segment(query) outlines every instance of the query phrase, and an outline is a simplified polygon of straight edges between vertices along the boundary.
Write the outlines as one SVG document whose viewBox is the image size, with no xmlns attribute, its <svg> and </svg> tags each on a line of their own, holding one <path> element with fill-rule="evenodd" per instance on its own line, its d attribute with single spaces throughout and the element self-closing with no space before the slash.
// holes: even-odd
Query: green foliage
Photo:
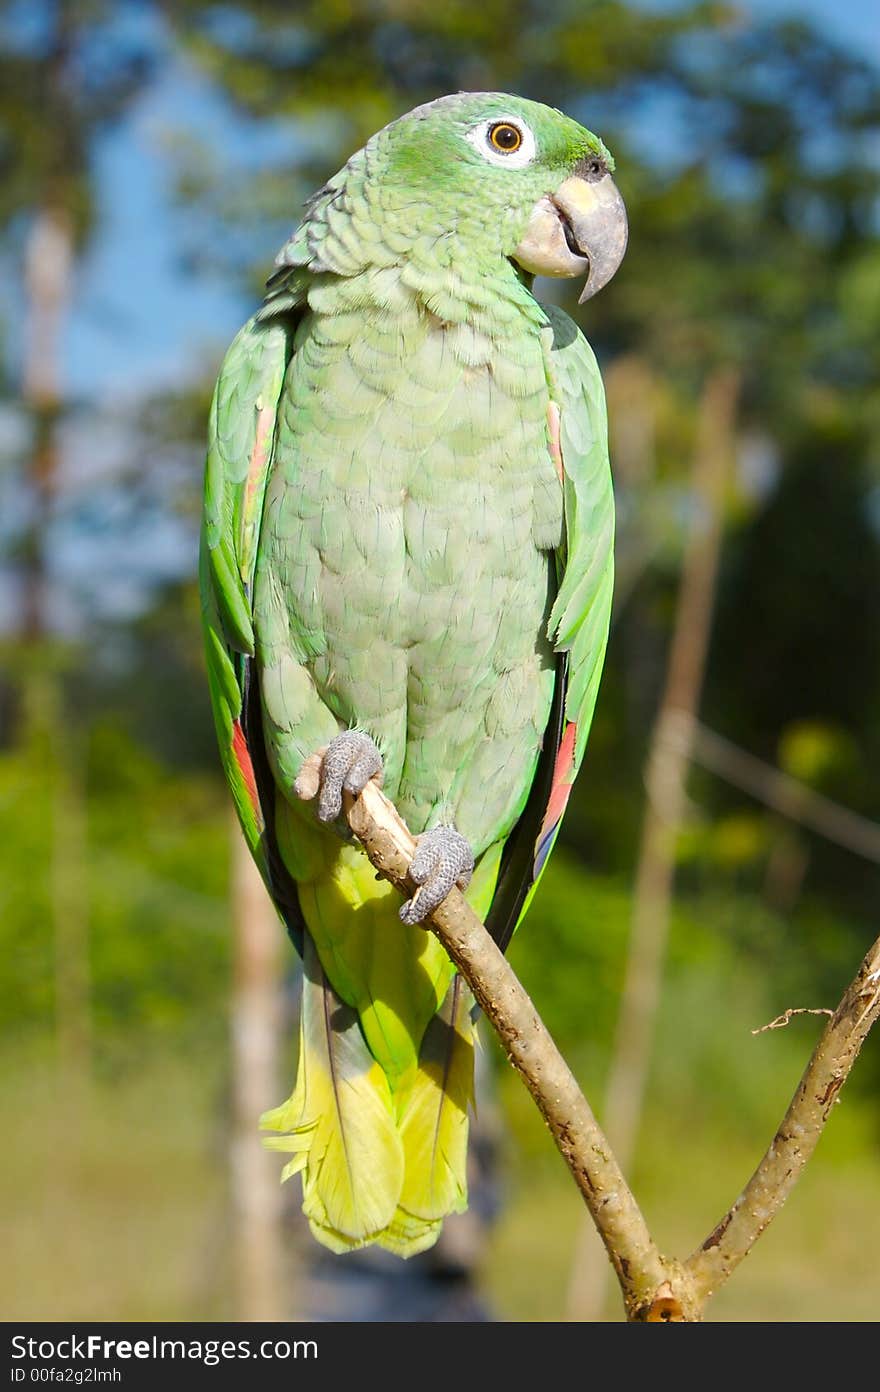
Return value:
<svg viewBox="0 0 880 1392">
<path fill-rule="evenodd" d="M 32 742 L 0 756 L 0 813 L 6 862 L 16 872 L 0 877 L 0 929 L 4 970 L 0 978 L 0 1015 L 5 1029 L 16 1035 L 27 1029 L 51 1030 L 53 1002 L 53 956 L 51 934 L 47 927 L 51 912 L 50 888 L 47 875 L 46 830 L 51 823 L 53 778 L 46 751 Z"/>
<path fill-rule="evenodd" d="M 95 726 L 90 735 L 82 796 L 87 828 L 87 901 L 84 907 L 89 933 L 90 1010 L 100 1046 L 98 1054 L 131 1063 L 166 1041 L 181 1047 L 223 1045 L 229 970 L 226 897 L 228 812 L 217 780 L 174 774 L 111 724 Z M 54 742 L 38 730 L 23 747 L 0 755 L 0 788 L 5 852 L 16 873 L 3 877 L 0 904 L 0 950 L 6 967 L 0 981 L 0 1017 L 7 1039 L 45 1036 L 53 1031 L 56 911 L 52 896 L 59 770 Z"/>
</svg>

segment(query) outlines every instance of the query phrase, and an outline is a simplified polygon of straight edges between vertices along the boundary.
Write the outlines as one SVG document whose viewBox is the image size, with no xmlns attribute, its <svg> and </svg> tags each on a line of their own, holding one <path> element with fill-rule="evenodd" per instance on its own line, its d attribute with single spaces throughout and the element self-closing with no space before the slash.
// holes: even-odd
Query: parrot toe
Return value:
<svg viewBox="0 0 880 1392">
<path fill-rule="evenodd" d="M 457 883 L 463 890 L 469 883 L 474 866 L 474 856 L 468 841 L 452 827 L 439 826 L 428 831 L 418 838 L 418 846 L 409 870 L 410 877 L 418 887 L 413 897 L 400 908 L 399 915 L 402 921 L 411 925 L 418 924 L 442 902 Z"/>
<path fill-rule="evenodd" d="M 381 775 L 383 770 L 382 758 L 373 739 L 363 731 L 351 730 L 337 735 L 329 744 L 321 761 L 318 791 L 318 819 L 323 822 L 333 822 L 342 812 L 342 794 L 344 790 L 354 795 L 359 794 L 371 778 Z"/>
</svg>

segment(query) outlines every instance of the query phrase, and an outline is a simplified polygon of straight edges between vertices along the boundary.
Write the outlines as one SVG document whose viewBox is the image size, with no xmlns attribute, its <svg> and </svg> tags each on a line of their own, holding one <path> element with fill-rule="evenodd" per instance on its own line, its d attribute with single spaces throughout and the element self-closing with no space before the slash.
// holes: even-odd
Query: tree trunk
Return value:
<svg viewBox="0 0 880 1392">
<path fill-rule="evenodd" d="M 234 1317 L 241 1321 L 277 1321 L 291 1317 L 286 1307 L 281 1223 L 282 1197 L 277 1158 L 262 1147 L 258 1125 L 260 1115 L 278 1102 L 280 1095 L 279 1041 L 283 1012 L 281 965 L 285 935 L 236 821 L 232 829 L 232 911 L 234 943 L 234 972 L 232 1005 L 233 1119 L 230 1160 L 233 1211 L 236 1306 Z"/>
</svg>

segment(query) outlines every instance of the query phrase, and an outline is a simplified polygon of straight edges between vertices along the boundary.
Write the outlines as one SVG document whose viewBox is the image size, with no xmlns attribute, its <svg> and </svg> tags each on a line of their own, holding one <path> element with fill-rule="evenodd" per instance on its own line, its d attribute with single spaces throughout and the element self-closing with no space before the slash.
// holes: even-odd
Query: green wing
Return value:
<svg viewBox="0 0 880 1392">
<path fill-rule="evenodd" d="M 261 320 L 258 316 L 250 320 L 235 338 L 223 362 L 211 405 L 200 561 L 200 585 L 210 693 L 223 765 L 245 836 L 265 877 L 268 873 L 262 841 L 266 812 L 261 806 L 253 762 L 258 752 L 249 748 L 245 705 L 254 641 L 250 596 L 255 567 L 263 500 L 274 447 L 276 414 L 292 346 L 294 320 L 288 316 Z"/>
<path fill-rule="evenodd" d="M 547 356 L 551 398 L 550 435 L 557 466 L 562 475 L 565 536 L 558 555 L 559 587 L 549 620 L 548 633 L 557 651 L 566 657 L 564 712 L 547 806 L 535 846 L 534 885 L 539 878 L 554 843 L 584 753 L 598 693 L 609 628 L 613 583 L 614 502 L 608 451 L 605 397 L 599 369 L 589 344 L 568 316 L 555 307 L 546 307 L 553 338 Z"/>
<path fill-rule="evenodd" d="M 548 422 L 550 446 L 563 485 L 565 538 L 556 556 L 557 591 L 548 626 L 549 636 L 559 656 L 554 699 L 540 760 L 527 805 L 504 850 L 495 896 L 485 924 L 503 950 L 527 911 L 556 838 L 586 746 L 601 675 L 609 627 L 613 582 L 614 501 L 609 461 L 604 390 L 593 351 L 574 323 L 558 307 L 545 306 L 547 321 L 545 357 L 551 404 Z"/>
<path fill-rule="evenodd" d="M 555 336 L 548 361 L 552 400 L 559 409 L 558 440 L 563 475 L 565 538 L 559 554 L 560 586 L 549 620 L 549 635 L 558 651 L 569 654 L 568 684 L 565 705 L 566 721 L 577 726 L 573 740 L 571 776 L 575 775 L 582 761 L 597 697 L 609 627 L 613 586 L 614 501 L 608 451 L 605 397 L 598 365 L 589 344 L 566 314 L 550 306 L 546 312 Z"/>
</svg>

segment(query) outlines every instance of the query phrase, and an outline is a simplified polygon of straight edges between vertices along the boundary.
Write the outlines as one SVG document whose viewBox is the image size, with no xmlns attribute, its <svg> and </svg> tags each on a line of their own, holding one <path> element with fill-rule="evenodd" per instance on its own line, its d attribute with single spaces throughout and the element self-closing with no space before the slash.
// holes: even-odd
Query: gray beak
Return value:
<svg viewBox="0 0 880 1392">
<path fill-rule="evenodd" d="M 608 174 L 593 183 L 576 176 L 566 179 L 551 199 L 563 215 L 575 247 L 589 262 L 589 273 L 578 303 L 583 303 L 601 290 L 613 276 L 621 263 L 627 246 L 628 228 L 625 206 L 617 187 Z"/>
<path fill-rule="evenodd" d="M 587 273 L 587 279 L 578 303 L 583 303 L 604 287 L 616 272 L 626 250 L 628 231 L 625 207 L 621 196 L 609 174 L 591 181 L 573 174 L 551 196 L 542 198 L 534 207 L 525 234 L 513 257 L 530 273 L 558 277 L 572 277 Z"/>
</svg>

